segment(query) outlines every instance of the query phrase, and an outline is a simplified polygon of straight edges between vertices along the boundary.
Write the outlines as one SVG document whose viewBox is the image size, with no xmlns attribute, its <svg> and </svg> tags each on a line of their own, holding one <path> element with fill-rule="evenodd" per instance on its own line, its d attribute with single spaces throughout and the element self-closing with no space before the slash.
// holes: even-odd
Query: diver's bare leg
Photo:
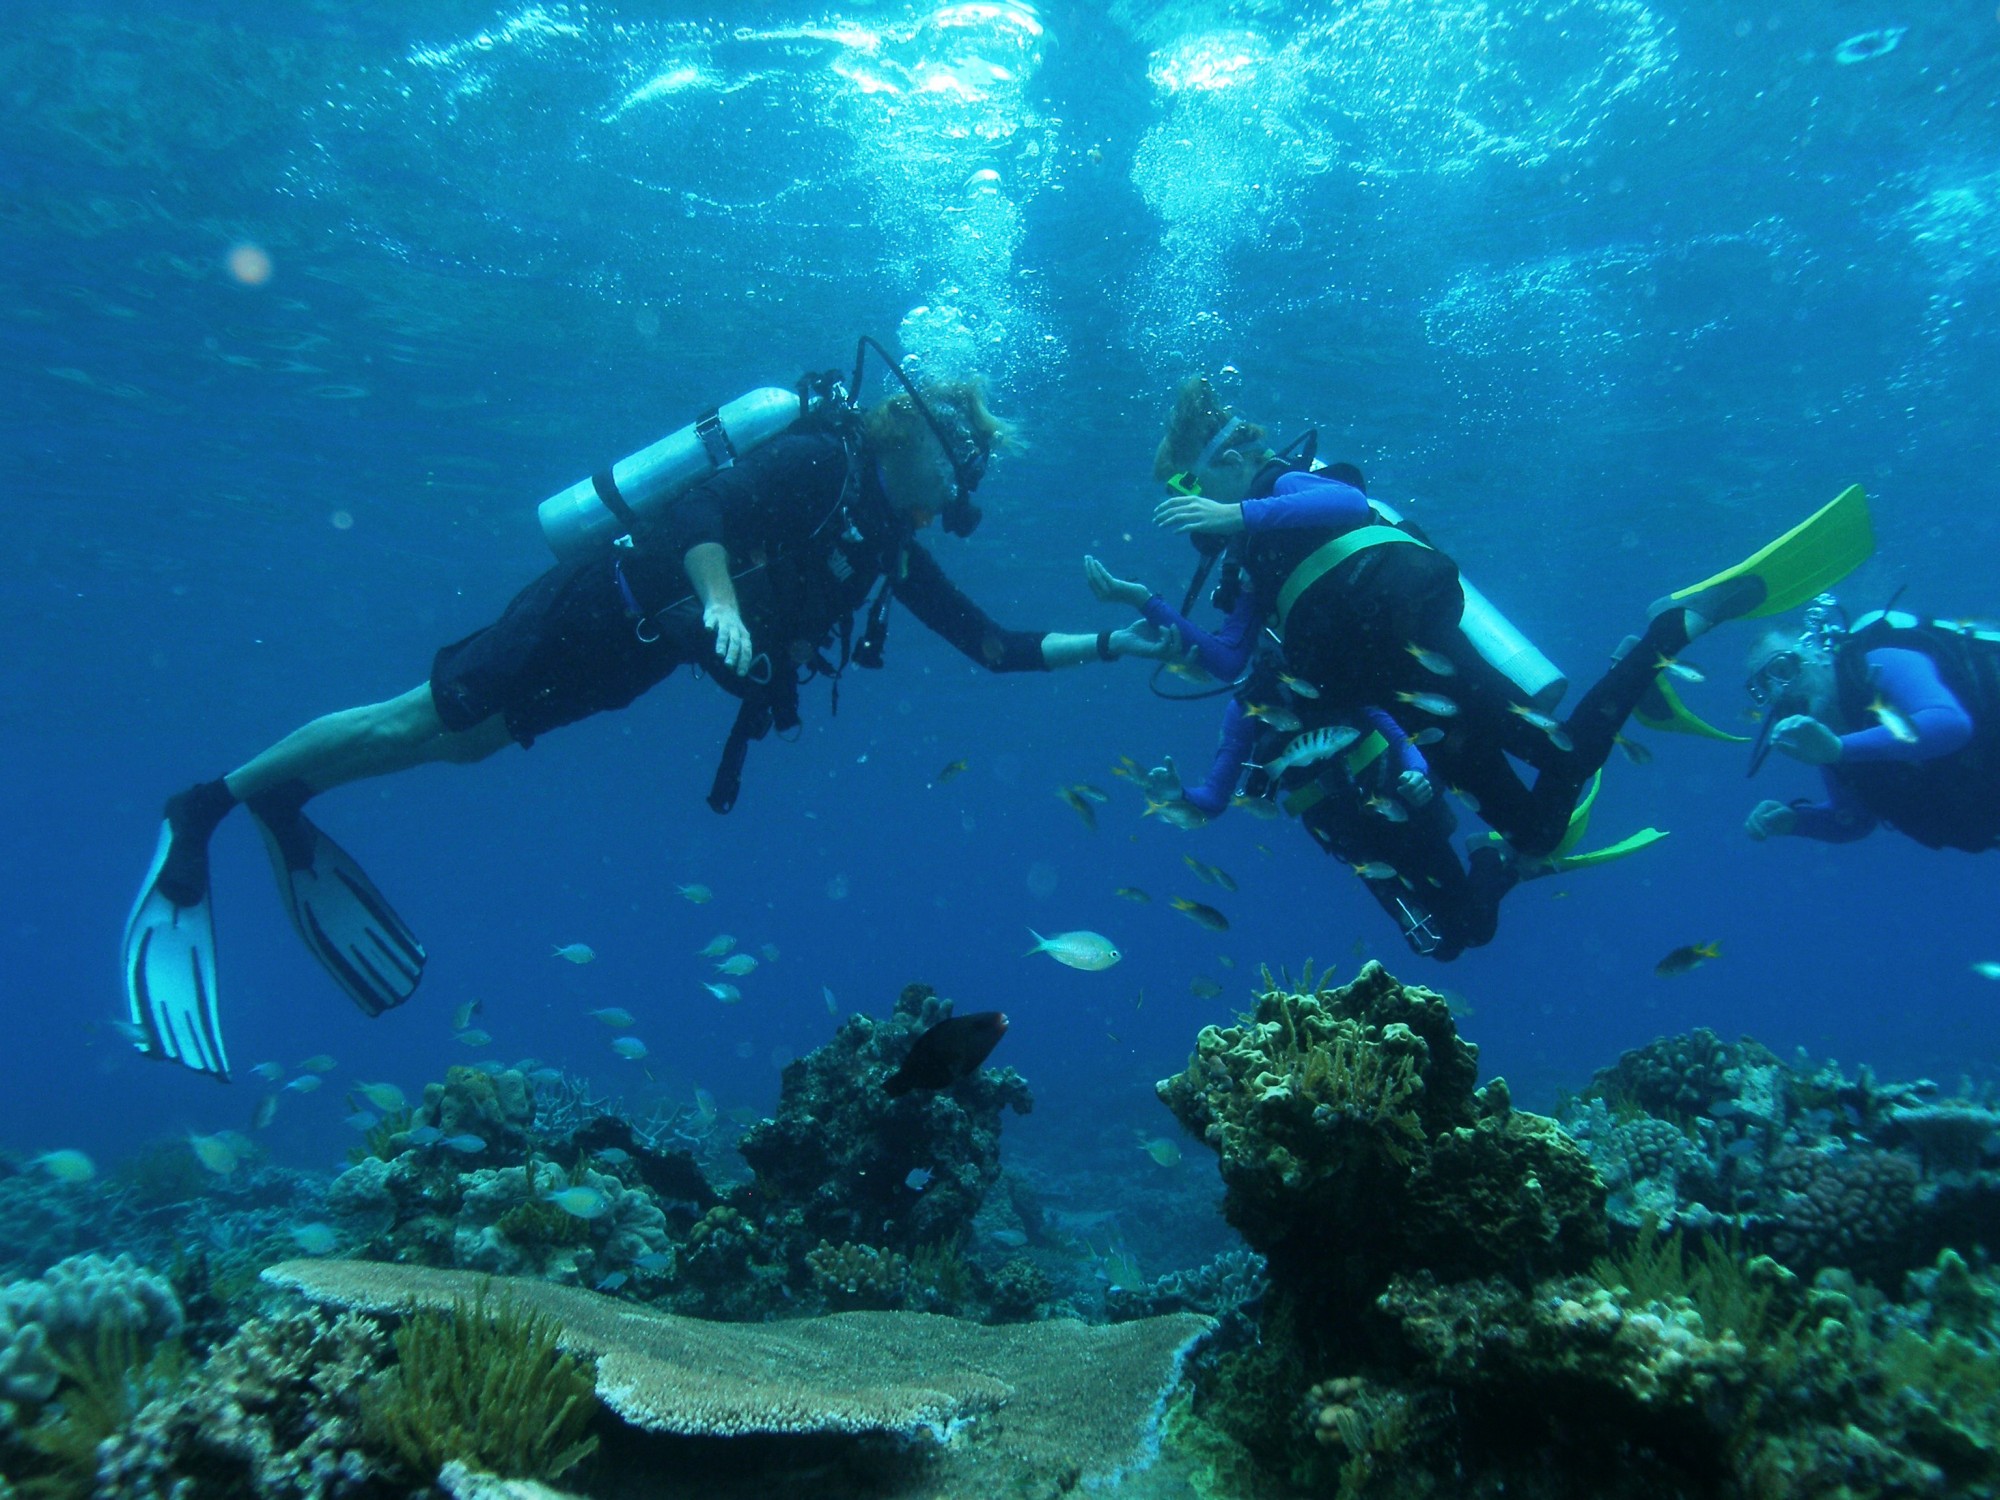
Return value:
<svg viewBox="0 0 2000 1500">
<path fill-rule="evenodd" d="M 301 783 L 315 795 L 348 782 L 385 775 L 433 762 L 469 763 L 486 758 L 511 742 L 504 720 L 498 714 L 464 731 L 449 731 L 439 718 L 428 682 L 395 698 L 322 716 L 293 732 L 224 778 L 230 793 L 241 802 L 288 783 Z"/>
</svg>

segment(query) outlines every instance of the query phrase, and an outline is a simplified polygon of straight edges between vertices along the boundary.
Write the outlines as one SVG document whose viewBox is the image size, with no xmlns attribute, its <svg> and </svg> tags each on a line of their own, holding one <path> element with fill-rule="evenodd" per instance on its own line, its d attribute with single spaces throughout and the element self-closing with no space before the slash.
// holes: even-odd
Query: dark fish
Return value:
<svg viewBox="0 0 2000 1500">
<path fill-rule="evenodd" d="M 1704 944 L 1683 946 L 1672 951 L 1655 965 L 1655 974 L 1661 977 L 1669 977 L 1689 972 L 1706 961 L 1719 956 L 1719 944 L 1711 942 Z"/>
<path fill-rule="evenodd" d="M 944 1089 L 978 1069 L 1004 1035 L 1008 1025 L 1007 1017 L 1001 1012 L 982 1012 L 948 1018 L 920 1034 L 896 1072 L 882 1086 L 890 1096 L 901 1096 L 915 1089 L 934 1090 Z"/>
<path fill-rule="evenodd" d="M 1212 931 L 1228 931 L 1229 923 L 1225 915 L 1213 907 L 1184 898 L 1176 897 L 1170 902 L 1175 909 L 1187 915 L 1198 924 Z"/>
<path fill-rule="evenodd" d="M 962 758 L 951 761 L 940 770 L 934 778 L 934 785 L 944 785 L 968 768 L 968 762 Z"/>
</svg>

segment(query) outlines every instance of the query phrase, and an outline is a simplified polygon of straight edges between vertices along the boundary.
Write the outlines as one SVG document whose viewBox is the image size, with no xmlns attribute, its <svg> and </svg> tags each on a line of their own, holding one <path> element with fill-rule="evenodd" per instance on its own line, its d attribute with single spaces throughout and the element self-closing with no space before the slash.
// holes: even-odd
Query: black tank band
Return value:
<svg viewBox="0 0 2000 1500">
<path fill-rule="evenodd" d="M 626 527 L 628 532 L 636 532 L 641 524 L 638 517 L 617 487 L 611 470 L 607 469 L 591 475 L 591 484 L 601 503 Z"/>
</svg>

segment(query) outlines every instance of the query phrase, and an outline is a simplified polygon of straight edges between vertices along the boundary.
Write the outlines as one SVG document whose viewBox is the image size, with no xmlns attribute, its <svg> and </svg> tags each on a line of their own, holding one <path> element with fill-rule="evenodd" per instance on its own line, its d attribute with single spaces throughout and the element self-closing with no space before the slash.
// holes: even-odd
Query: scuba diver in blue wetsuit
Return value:
<svg viewBox="0 0 2000 1500">
<path fill-rule="evenodd" d="M 1654 829 L 1590 854 L 1572 854 L 1617 732 L 1635 711 L 1654 726 L 1715 734 L 1681 707 L 1662 673 L 1693 639 L 1725 621 L 1791 609 L 1859 565 L 1875 546 L 1861 490 L 1849 491 L 1748 559 L 1654 603 L 1645 635 L 1627 639 L 1607 671 L 1561 723 L 1550 712 L 1564 689 L 1561 674 L 1461 577 L 1457 566 L 1415 527 L 1369 496 L 1357 468 L 1313 464 L 1314 435 L 1275 453 L 1260 427 L 1229 410 L 1198 375 L 1183 383 L 1153 471 L 1171 492 L 1154 513 L 1155 524 L 1188 533 L 1205 559 L 1180 609 L 1091 563 L 1085 568 L 1097 596 L 1141 608 L 1150 624 L 1182 637 L 1209 673 L 1232 683 L 1263 635 L 1279 647 L 1300 723 L 1363 725 L 1385 709 L 1401 737 L 1429 758 L 1424 777 L 1458 795 L 1509 844 L 1461 871 L 1441 818 L 1393 820 L 1409 863 L 1429 859 L 1424 885 L 1403 888 L 1420 903 L 1458 877 L 1471 888 L 1461 937 L 1436 943 L 1440 951 L 1493 933 L 1486 914 L 1521 873 L 1602 863 L 1659 838 Z M 1217 601 L 1229 618 L 1213 635 L 1195 629 L 1186 616 L 1218 557 L 1226 564 Z M 1321 842 L 1366 853 L 1382 830 L 1328 823 Z M 1315 778 L 1335 805 L 1323 818 L 1355 805 L 1343 764 Z M 1431 939 L 1391 908 L 1414 947 Z M 1509 756 L 1539 772 L 1528 787 Z M 1376 783 L 1359 806 L 1387 793 Z M 1407 770 L 1390 759 L 1375 774 Z M 1531 862 L 1508 875 L 1511 860 Z"/>
<path fill-rule="evenodd" d="M 2000 845 L 2000 630 L 1884 610 L 1844 626 L 1837 603 L 1824 595 L 1806 613 L 1804 630 L 1796 637 L 1773 632 L 1752 653 L 1747 689 L 1763 710 L 1763 727 L 1753 747 L 1750 774 L 1755 775 L 1772 749 L 1822 770 L 1827 799 L 1762 800 L 1748 817 L 1745 831 L 1755 840 L 1789 835 L 1829 842 L 1857 841 L 1885 823 L 1929 848 L 1982 852 Z"/>
<path fill-rule="evenodd" d="M 862 339 L 850 380 L 837 371 L 750 393 L 542 503 L 542 530 L 561 561 L 519 592 L 495 622 L 436 653 L 428 680 L 401 696 L 313 720 L 230 773 L 169 798 L 155 856 L 125 930 L 124 972 L 135 1045 L 145 1053 L 226 1079 L 229 1068 L 220 1028 L 207 850 L 214 828 L 241 802 L 261 828 L 294 926 L 330 976 L 371 1016 L 403 1003 L 416 991 L 427 955 L 359 865 L 304 815 L 306 801 L 336 786 L 429 763 L 471 763 L 593 714 L 622 708 L 683 665 L 706 673 L 740 703 L 708 800 L 717 813 L 733 807 L 749 743 L 797 728 L 799 688 L 816 675 L 838 682 L 848 663 L 879 668 L 892 600 L 977 664 L 996 672 L 1035 671 L 1167 651 L 1165 639 L 1145 623 L 1086 635 L 1002 628 L 951 582 L 916 535 L 938 517 L 954 535 L 969 535 L 980 517 L 971 497 L 1010 429 L 990 412 L 978 382 L 917 387 L 873 340 Z M 863 410 L 855 399 L 870 349 L 902 391 Z"/>
</svg>

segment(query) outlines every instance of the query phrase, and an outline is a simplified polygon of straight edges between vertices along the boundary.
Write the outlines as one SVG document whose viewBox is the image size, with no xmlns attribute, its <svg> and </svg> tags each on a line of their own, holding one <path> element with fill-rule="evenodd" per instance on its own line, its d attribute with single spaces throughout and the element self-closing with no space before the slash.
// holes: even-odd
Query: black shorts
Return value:
<svg viewBox="0 0 2000 1500">
<path fill-rule="evenodd" d="M 687 621 L 678 622 L 649 642 L 640 639 L 610 559 L 601 555 L 555 566 L 518 593 L 495 623 L 436 652 L 429 682 L 439 717 L 448 730 L 460 732 L 501 714 L 511 737 L 525 747 L 541 734 L 599 712 L 623 708 L 690 659 Z"/>
</svg>

